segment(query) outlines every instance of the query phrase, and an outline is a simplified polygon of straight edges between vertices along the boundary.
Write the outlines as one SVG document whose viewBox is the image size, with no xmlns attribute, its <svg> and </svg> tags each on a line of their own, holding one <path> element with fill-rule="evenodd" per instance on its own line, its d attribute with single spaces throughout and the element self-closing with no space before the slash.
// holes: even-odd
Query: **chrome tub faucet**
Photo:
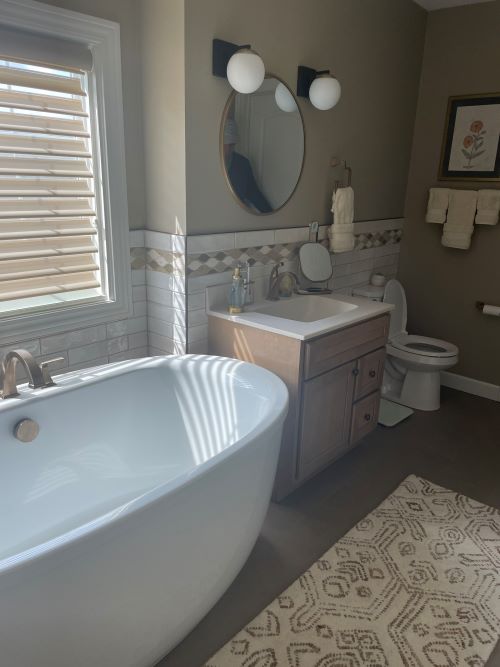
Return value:
<svg viewBox="0 0 500 667">
<path fill-rule="evenodd" d="M 61 357 L 43 362 L 39 365 L 33 356 L 29 351 L 21 349 L 16 349 L 8 352 L 4 357 L 2 363 L 2 374 L 3 378 L 2 387 L 1 398 L 6 399 L 18 396 L 16 376 L 16 370 L 18 362 L 24 367 L 29 379 L 29 387 L 35 389 L 48 387 L 55 385 L 48 368 L 49 364 L 63 360 Z"/>
</svg>

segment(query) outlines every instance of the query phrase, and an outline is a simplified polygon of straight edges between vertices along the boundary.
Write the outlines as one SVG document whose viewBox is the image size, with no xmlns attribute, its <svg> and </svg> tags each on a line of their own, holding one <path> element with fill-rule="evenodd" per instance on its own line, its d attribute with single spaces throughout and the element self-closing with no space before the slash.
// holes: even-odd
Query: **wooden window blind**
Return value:
<svg viewBox="0 0 500 667">
<path fill-rule="evenodd" d="M 41 65 L 11 60 L 0 60 L 0 302 L 97 288 L 97 294 L 102 284 L 99 256 L 99 226 L 97 218 L 91 134 L 86 88 L 86 71 Z"/>
</svg>

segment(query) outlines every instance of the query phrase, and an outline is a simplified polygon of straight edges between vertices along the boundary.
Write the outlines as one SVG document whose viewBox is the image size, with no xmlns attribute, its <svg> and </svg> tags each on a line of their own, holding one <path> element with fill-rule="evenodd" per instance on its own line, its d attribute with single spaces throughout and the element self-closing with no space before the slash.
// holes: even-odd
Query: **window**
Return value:
<svg viewBox="0 0 500 667">
<path fill-rule="evenodd" d="M 11 0 L 0 1 L 0 340 L 14 340 L 89 323 L 125 317 L 129 313 L 130 291 L 127 218 L 118 34 L 116 24 L 36 4 L 17 5 Z M 24 20 L 39 22 L 43 16 L 44 33 L 20 32 Z M 18 16 L 16 25 L 1 26 L 5 7 Z M 72 40 L 66 40 L 63 32 L 65 21 Z M 55 25 L 53 35 L 47 35 L 47 27 L 51 22 Z"/>
<path fill-rule="evenodd" d="M 105 256 L 105 249 L 100 242 L 103 220 L 97 215 L 95 170 L 89 116 L 86 73 L 0 60 L 0 312 L 23 311 L 57 306 L 74 300 L 93 299 L 105 295 L 106 265 L 99 260 Z"/>
</svg>

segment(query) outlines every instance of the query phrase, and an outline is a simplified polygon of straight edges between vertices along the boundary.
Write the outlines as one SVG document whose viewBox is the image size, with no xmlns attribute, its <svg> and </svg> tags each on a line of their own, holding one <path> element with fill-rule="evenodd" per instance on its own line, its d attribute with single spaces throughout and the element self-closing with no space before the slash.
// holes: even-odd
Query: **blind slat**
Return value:
<svg viewBox="0 0 500 667">
<path fill-rule="evenodd" d="M 91 216 L 95 215 L 93 207 L 89 206 L 89 199 L 65 198 L 58 199 L 56 198 L 0 198 L 0 218 L 8 218 L 21 217 L 19 218 L 62 216 L 66 217 L 77 216 Z"/>
<path fill-rule="evenodd" d="M 83 159 L 71 159 L 73 160 L 62 159 L 18 157 L 4 157 L 0 155 L 0 175 L 41 175 L 65 177 L 92 177 L 92 172 L 87 161 Z"/>
<path fill-rule="evenodd" d="M 60 236 L 84 236 L 97 234 L 97 230 L 91 218 L 42 218 L 20 219 L 0 219 L 0 240 L 17 239 L 40 238 Z"/>
<path fill-rule="evenodd" d="M 18 260 L 4 261 L 0 263 L 0 281 L 17 280 L 33 277 L 38 277 L 59 275 L 71 273 L 79 273 L 85 271 L 97 271 L 99 267 L 95 262 L 93 255 L 86 254 L 52 258 L 41 258 L 26 260 Z"/>
<path fill-rule="evenodd" d="M 95 195 L 90 188 L 89 180 L 42 178 L 2 178 L 0 175 L 0 197 L 32 197 L 36 196 L 41 197 L 92 197 Z"/>
<path fill-rule="evenodd" d="M 63 275 L 65 276 L 51 277 L 49 283 L 46 277 L 29 279 L 16 281 L 4 281 L 0 283 L 0 301 L 4 301 L 67 292 L 99 287 L 101 283 L 94 272 Z"/>
<path fill-rule="evenodd" d="M 60 117 L 54 117 L 26 114 L 19 114 L 11 112 L 0 112 L 0 130 L 25 132 L 86 137 L 90 136 L 87 130 L 84 118 L 70 119 Z"/>
<path fill-rule="evenodd" d="M 69 139 L 45 138 L 34 136 L 18 134 L 0 134 L 0 152 L 15 153 L 27 153 L 35 155 L 48 155 L 73 157 L 91 157 L 86 140 L 81 138 Z"/>
<path fill-rule="evenodd" d="M 44 238 L 38 239 L 8 240 L 0 240 L 0 265 L 3 260 L 24 259 L 29 259 L 39 257 L 48 257 L 62 255 L 84 254 L 88 253 L 92 254 L 97 253 L 98 249 L 94 243 L 92 236 L 75 236 L 73 237 Z"/>
<path fill-rule="evenodd" d="M 19 87 L 39 89 L 44 90 L 81 96 L 85 96 L 86 94 L 82 87 L 81 77 L 73 76 L 63 76 L 30 70 L 12 67 L 0 66 L 0 83 Z"/>
<path fill-rule="evenodd" d="M 8 108 L 13 108 L 53 113 L 75 115 L 85 117 L 89 117 L 84 107 L 82 98 L 67 98 L 54 95 L 46 95 L 0 88 L 0 106 Z"/>
</svg>

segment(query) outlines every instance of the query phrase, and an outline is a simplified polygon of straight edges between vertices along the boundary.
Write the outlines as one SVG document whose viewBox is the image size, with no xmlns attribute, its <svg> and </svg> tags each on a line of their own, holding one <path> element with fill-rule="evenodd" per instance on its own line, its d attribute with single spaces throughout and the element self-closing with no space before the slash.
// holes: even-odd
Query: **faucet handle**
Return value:
<svg viewBox="0 0 500 667">
<path fill-rule="evenodd" d="M 58 357 L 44 361 L 39 364 L 41 369 L 44 382 L 44 387 L 54 386 L 55 384 L 50 373 L 49 367 L 50 365 L 61 361 L 65 361 L 65 357 Z"/>
</svg>

